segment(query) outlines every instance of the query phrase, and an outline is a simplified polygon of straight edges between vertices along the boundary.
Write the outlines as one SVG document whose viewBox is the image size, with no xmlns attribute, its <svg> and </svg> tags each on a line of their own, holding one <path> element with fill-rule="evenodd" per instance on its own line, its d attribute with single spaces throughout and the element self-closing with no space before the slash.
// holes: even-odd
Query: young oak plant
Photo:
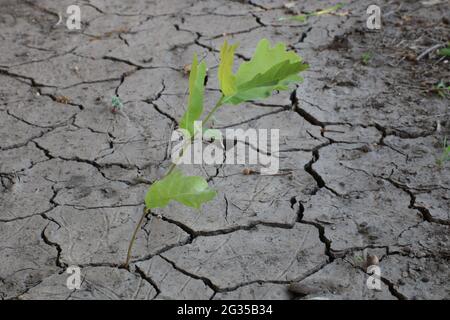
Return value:
<svg viewBox="0 0 450 320">
<path fill-rule="evenodd" d="M 293 51 L 287 51 L 284 43 L 278 43 L 272 47 L 267 39 L 262 39 L 257 45 L 253 57 L 248 61 L 241 64 L 236 73 L 233 73 L 234 53 L 239 44 L 229 45 L 226 40 L 220 49 L 220 62 L 218 70 L 218 78 L 221 92 L 221 96 L 214 107 L 203 119 L 203 125 L 207 124 L 213 114 L 223 105 L 237 105 L 244 102 L 260 100 L 268 97 L 275 91 L 288 90 L 291 85 L 300 83 L 304 80 L 298 74 L 307 69 L 308 65 L 303 62 L 301 57 Z M 206 180 L 200 176 L 186 176 L 173 162 L 164 177 L 151 185 L 145 197 L 145 206 L 144 211 L 132 235 L 128 250 L 125 266 L 130 262 L 132 249 L 137 233 L 141 226 L 145 217 L 153 209 L 166 207 L 172 200 L 193 208 L 200 209 L 203 204 L 213 199 L 216 195 L 216 191 L 210 188 Z M 206 71 L 207 67 L 204 61 L 199 64 L 198 57 L 194 55 L 189 78 L 189 94 L 187 108 L 179 123 L 179 127 L 189 132 L 191 139 L 184 142 L 183 151 L 191 144 L 196 133 L 194 122 L 199 120 L 203 114 L 203 107 Z"/>
</svg>

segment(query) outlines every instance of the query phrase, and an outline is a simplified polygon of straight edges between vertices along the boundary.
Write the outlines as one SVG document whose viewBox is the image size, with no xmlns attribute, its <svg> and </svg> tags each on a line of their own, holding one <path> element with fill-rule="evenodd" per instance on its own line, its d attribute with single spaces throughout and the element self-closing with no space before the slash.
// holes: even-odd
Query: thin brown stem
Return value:
<svg viewBox="0 0 450 320">
<path fill-rule="evenodd" d="M 146 216 L 150 211 L 151 210 L 147 210 L 144 206 L 143 212 L 137 225 L 132 235 L 132 237 L 129 244 L 126 261 L 124 265 L 127 269 L 128 268 L 131 257 L 132 252 L 132 248 L 134 244 L 138 231 L 140 228 Z"/>
</svg>

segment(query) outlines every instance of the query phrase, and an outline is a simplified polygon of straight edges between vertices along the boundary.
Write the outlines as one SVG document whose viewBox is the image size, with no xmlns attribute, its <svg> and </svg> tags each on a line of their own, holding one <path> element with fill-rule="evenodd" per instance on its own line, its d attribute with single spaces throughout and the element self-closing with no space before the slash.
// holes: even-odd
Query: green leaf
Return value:
<svg viewBox="0 0 450 320">
<path fill-rule="evenodd" d="M 238 44 L 233 45 L 229 46 L 226 39 L 221 48 L 220 53 L 220 62 L 218 72 L 218 77 L 222 93 L 226 96 L 232 95 L 236 92 L 236 88 L 235 77 L 232 72 L 233 63 L 234 57 L 234 52 L 238 45 Z"/>
<path fill-rule="evenodd" d="M 238 104 L 245 101 L 267 98 L 275 90 L 287 90 L 292 83 L 300 83 L 303 79 L 297 74 L 307 69 L 308 65 L 303 63 L 301 57 L 292 51 L 286 51 L 285 44 L 279 43 L 272 47 L 267 39 L 262 39 L 258 44 L 254 54 L 251 60 L 241 64 L 235 76 L 236 92 L 227 95 L 223 90 L 224 97 L 223 103 Z"/>
<path fill-rule="evenodd" d="M 438 52 L 439 55 L 443 56 L 450 57 L 450 47 L 448 47 L 446 48 L 440 49 Z"/>
<path fill-rule="evenodd" d="M 199 209 L 203 203 L 210 201 L 216 196 L 216 191 L 215 191 L 209 187 L 207 182 L 203 177 L 197 176 L 186 176 L 178 169 L 174 169 L 172 172 L 161 180 L 157 181 L 151 185 L 146 195 L 145 200 L 146 207 L 149 209 L 166 207 L 172 199 L 173 200 L 187 206 Z"/>
<path fill-rule="evenodd" d="M 194 55 L 189 78 L 189 91 L 188 106 L 186 111 L 180 121 L 180 128 L 187 130 L 191 135 L 192 138 L 194 134 L 194 121 L 198 120 L 201 116 L 203 112 L 204 89 L 204 85 L 206 73 L 206 65 L 204 61 L 198 64 L 198 59 L 196 53 Z"/>
<path fill-rule="evenodd" d="M 117 109 L 121 109 L 123 108 L 123 104 L 119 97 L 115 96 L 113 96 L 112 99 L 112 107 Z"/>
<path fill-rule="evenodd" d="M 365 65 L 369 64 L 369 63 L 373 56 L 373 54 L 369 52 L 366 52 L 362 54 L 361 59 L 362 63 Z"/>
</svg>

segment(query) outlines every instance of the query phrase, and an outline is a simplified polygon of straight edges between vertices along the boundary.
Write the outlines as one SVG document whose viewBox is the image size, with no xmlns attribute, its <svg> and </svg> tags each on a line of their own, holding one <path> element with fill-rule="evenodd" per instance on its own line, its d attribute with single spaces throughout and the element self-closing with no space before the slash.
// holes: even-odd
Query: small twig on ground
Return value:
<svg viewBox="0 0 450 320">
<path fill-rule="evenodd" d="M 420 60 L 430 53 L 445 46 L 445 44 L 437 44 L 427 49 L 419 55 L 416 59 L 418 61 Z"/>
</svg>

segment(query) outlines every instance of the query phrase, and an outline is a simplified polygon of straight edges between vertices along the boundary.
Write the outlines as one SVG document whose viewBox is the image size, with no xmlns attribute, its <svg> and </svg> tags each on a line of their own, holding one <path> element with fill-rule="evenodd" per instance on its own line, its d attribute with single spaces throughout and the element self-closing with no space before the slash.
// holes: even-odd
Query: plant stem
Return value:
<svg viewBox="0 0 450 320">
<path fill-rule="evenodd" d="M 127 268 L 128 268 L 131 257 L 132 249 L 133 246 L 137 235 L 137 233 L 141 226 L 146 216 L 150 211 L 148 210 L 144 207 L 143 212 L 137 225 L 132 235 L 129 246 L 128 248 L 126 261 L 124 266 Z"/>
<path fill-rule="evenodd" d="M 214 107 L 207 115 L 203 121 L 202 126 L 203 126 L 209 121 L 211 117 L 218 109 L 222 104 L 224 96 L 222 95 L 221 97 Z M 180 155 L 180 159 L 182 157 L 185 151 L 188 147 L 188 146 L 192 144 L 192 141 L 194 137 L 192 137 L 188 144 L 187 142 L 186 142 L 183 147 Z M 169 168 L 167 172 L 165 173 L 164 177 L 167 176 L 175 169 L 176 165 L 175 163 L 172 163 Z"/>
<path fill-rule="evenodd" d="M 151 210 L 148 210 L 144 207 L 142 216 L 141 216 L 139 221 L 132 235 L 128 248 L 126 261 L 124 265 L 127 269 L 128 268 L 131 257 L 132 252 L 132 248 L 134 244 L 137 234 L 146 216 L 150 211 Z M 203 121 L 203 127 L 209 121 L 211 117 L 218 109 L 218 108 L 222 105 L 224 96 L 221 96 L 221 97 L 214 107 L 207 115 Z M 175 163 L 172 163 L 166 173 L 165 173 L 164 177 L 169 175 L 175 169 L 176 165 Z M 191 143 L 192 145 L 192 141 L 189 141 L 189 145 L 187 142 L 183 147 L 180 157 L 182 157 L 185 150 Z"/>
<path fill-rule="evenodd" d="M 167 176 L 175 169 L 176 165 L 175 163 L 172 163 L 169 168 L 167 172 L 165 173 L 164 177 Z"/>
<path fill-rule="evenodd" d="M 202 125 L 205 126 L 208 122 L 213 114 L 217 111 L 220 106 L 222 106 L 224 96 L 222 96 L 211 111 L 209 112 L 203 121 Z"/>
<path fill-rule="evenodd" d="M 188 147 L 188 146 L 192 144 L 192 141 L 189 140 L 189 143 L 185 142 L 180 153 L 180 155 L 177 161 L 182 157 L 185 151 Z M 169 167 L 169 168 L 164 175 L 164 177 L 168 176 L 174 170 L 176 166 L 176 163 L 173 162 Z"/>
</svg>

